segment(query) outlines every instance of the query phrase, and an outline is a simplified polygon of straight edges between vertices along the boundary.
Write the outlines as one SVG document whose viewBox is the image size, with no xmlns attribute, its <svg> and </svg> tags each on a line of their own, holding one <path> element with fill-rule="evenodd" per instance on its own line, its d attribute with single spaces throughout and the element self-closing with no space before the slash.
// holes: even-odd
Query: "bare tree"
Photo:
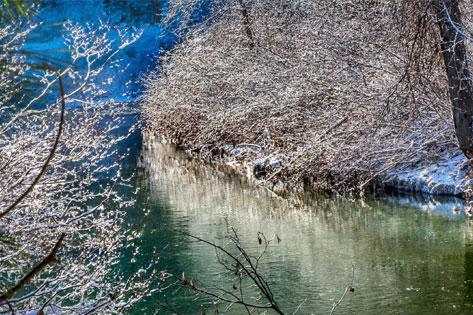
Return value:
<svg viewBox="0 0 473 315">
<path fill-rule="evenodd" d="M 462 152 L 469 156 L 471 141 L 471 111 L 470 74 L 467 68 L 471 47 L 469 32 L 472 26 L 471 6 L 468 2 L 450 1 L 357 1 L 347 0 L 325 1 L 281 1 L 259 0 L 246 6 L 251 20 L 251 30 L 257 44 L 253 49 L 248 49 L 248 38 L 241 23 L 241 12 L 230 2 L 222 5 L 210 23 L 189 29 L 185 40 L 170 53 L 163 57 L 159 71 L 148 80 L 148 89 L 144 111 L 150 128 L 204 158 L 236 162 L 262 170 L 257 180 L 270 186 L 299 190 L 303 188 L 356 191 L 370 189 L 373 183 L 383 183 L 400 174 L 428 166 L 439 161 L 447 163 Z M 173 1 L 190 15 L 182 1 Z M 460 22 L 459 7 L 465 13 Z"/>
<path fill-rule="evenodd" d="M 245 0 L 238 0 L 240 5 L 241 13 L 243 21 L 243 25 L 245 29 L 246 34 L 248 38 L 249 42 L 251 48 L 254 48 L 255 44 L 255 41 L 253 33 L 251 26 L 251 22 L 250 20 L 249 13 Z"/>
<path fill-rule="evenodd" d="M 458 0 L 449 0 L 447 1 L 440 1 L 434 5 L 438 20 L 438 24 L 440 32 L 442 56 L 443 56 L 449 87 L 450 97 L 452 104 L 453 118 L 456 134 L 460 148 L 465 155 L 469 158 L 473 158 L 473 86 L 471 76 L 468 65 L 467 50 L 465 41 L 468 41 L 468 36 L 463 29 L 463 24 L 461 18 L 460 6 Z"/>
<path fill-rule="evenodd" d="M 233 0 L 229 1 L 221 0 L 213 0 L 209 1 L 203 0 L 174 0 L 169 2 L 169 11 L 165 17 L 164 23 L 177 31 L 181 36 L 187 32 L 189 28 L 195 26 L 195 22 L 201 19 L 205 22 L 212 22 L 215 18 L 220 16 L 229 10 L 235 10 L 239 12 L 240 23 L 243 28 L 243 34 L 245 34 L 247 42 L 250 48 L 254 48 L 255 44 L 255 36 L 253 32 L 251 24 L 250 11 L 248 10 L 248 6 L 245 0 Z M 210 16 L 206 16 L 206 12 L 202 9 L 209 6 L 211 10 Z"/>
<path fill-rule="evenodd" d="M 246 250 L 245 246 L 241 243 L 240 238 L 236 230 L 227 224 L 227 230 L 225 238 L 229 243 L 221 245 L 197 236 L 186 234 L 190 239 L 207 245 L 215 249 L 217 260 L 224 271 L 225 276 L 231 279 L 232 284 L 231 288 L 226 288 L 222 285 L 210 284 L 206 284 L 198 278 L 192 278 L 184 272 L 180 275 L 175 275 L 168 272 L 163 272 L 161 278 L 163 282 L 169 279 L 174 279 L 176 284 L 193 293 L 200 297 L 209 297 L 216 302 L 221 302 L 227 304 L 227 309 L 235 305 L 241 306 L 249 314 L 271 310 L 278 314 L 284 314 L 266 278 L 260 270 L 262 260 L 267 252 L 269 244 L 274 241 L 281 242 L 280 238 L 276 235 L 274 240 L 269 240 L 263 233 L 258 232 L 255 239 L 261 247 L 260 251 L 256 256 Z M 261 295 L 262 299 L 255 298 L 255 295 Z M 256 287 L 256 292 L 250 288 Z"/>
<path fill-rule="evenodd" d="M 100 76 L 121 50 L 135 42 L 140 34 L 118 29 L 119 38 L 116 43 L 108 37 L 112 27 L 107 25 L 85 28 L 66 22 L 65 29 L 65 42 L 71 54 L 72 63 L 60 69 L 44 64 L 39 71 L 31 69 L 19 52 L 20 43 L 32 28 L 26 24 L 24 31 L 18 31 L 18 27 L 3 26 L 0 32 L 3 47 L 0 58 L 3 68 L 9 70 L 0 72 L 0 89 L 9 93 L 2 95 L 0 109 L 0 313 L 24 314 L 28 312 L 63 314 L 122 313 L 153 290 L 150 286 L 156 266 L 150 265 L 130 273 L 120 273 L 115 267 L 127 247 L 132 245 L 136 236 L 124 226 L 124 209 L 134 202 L 127 199 L 116 189 L 118 185 L 129 185 L 130 178 L 123 175 L 121 161 L 125 155 L 118 152 L 118 146 L 137 126 L 125 127 L 124 118 L 115 113 L 124 109 L 123 104 L 102 100 L 109 81 Z M 21 87 L 21 75 L 30 72 L 40 85 L 36 95 L 13 99 L 12 87 Z"/>
</svg>

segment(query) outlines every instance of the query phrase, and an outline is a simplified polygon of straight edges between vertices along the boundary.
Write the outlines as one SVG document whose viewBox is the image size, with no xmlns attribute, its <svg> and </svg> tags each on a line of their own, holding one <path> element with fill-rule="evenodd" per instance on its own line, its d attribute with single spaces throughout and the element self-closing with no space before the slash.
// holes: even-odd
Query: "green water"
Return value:
<svg viewBox="0 0 473 315">
<path fill-rule="evenodd" d="M 221 266 L 216 262 L 215 251 L 210 247 L 190 240 L 187 233 L 218 242 L 224 239 L 226 219 L 238 230 L 243 243 L 250 252 L 257 253 L 260 248 L 256 234 L 261 231 L 270 237 L 276 233 L 283 241 L 271 245 L 261 267 L 270 284 L 276 299 L 287 314 L 291 314 L 304 301 L 297 314 L 329 314 L 334 302 L 340 298 L 351 277 L 353 265 L 355 269 L 354 283 L 355 292 L 349 292 L 334 314 L 473 314 L 473 226 L 468 219 L 449 210 L 459 202 L 395 197 L 381 197 L 366 201 L 353 201 L 341 198 L 314 197 L 301 207 L 294 207 L 265 192 L 251 188 L 246 184 L 188 160 L 170 146 L 147 139 L 143 151 L 143 164 L 145 169 L 140 176 L 140 206 L 129 212 L 129 221 L 142 232 L 142 251 L 149 254 L 141 258 L 141 263 L 145 263 L 154 249 L 158 249 L 161 261 L 158 268 L 180 275 L 183 270 L 189 278 L 194 278 L 207 287 L 214 285 L 231 290 L 232 282 L 223 275 Z M 207 299 L 199 299 L 181 290 L 170 289 L 155 294 L 136 309 L 136 314 L 173 314 L 200 314 L 202 309 L 206 309 L 206 314 L 214 314 L 215 306 Z M 228 314 L 245 314 L 244 308 L 233 305 Z M 225 308 L 220 304 L 219 312 Z"/>
</svg>

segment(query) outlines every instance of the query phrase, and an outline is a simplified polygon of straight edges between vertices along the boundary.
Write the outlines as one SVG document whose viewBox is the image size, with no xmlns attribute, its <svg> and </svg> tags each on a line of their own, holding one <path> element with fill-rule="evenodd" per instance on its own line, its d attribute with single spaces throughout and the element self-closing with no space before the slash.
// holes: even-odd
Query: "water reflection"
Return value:
<svg viewBox="0 0 473 315">
<path fill-rule="evenodd" d="M 465 282 L 464 291 L 464 296 L 465 300 L 464 301 L 465 305 L 472 306 L 473 304 L 473 242 L 469 242 L 465 244 L 464 265 L 464 284 Z"/>
<path fill-rule="evenodd" d="M 162 267 L 177 272 L 184 270 L 191 276 L 202 278 L 209 283 L 222 282 L 213 249 L 190 241 L 183 236 L 184 232 L 215 240 L 222 239 L 226 217 L 236 227 L 250 250 L 257 250 L 256 232 L 260 231 L 271 236 L 276 232 L 282 239 L 282 243 L 273 246 L 262 267 L 270 276 L 275 294 L 288 312 L 294 310 L 299 303 L 308 299 L 299 312 L 304 314 L 329 312 L 334 301 L 340 296 L 349 280 L 353 263 L 355 267 L 355 292 L 347 296 L 338 310 L 338 314 L 457 313 L 472 313 L 472 280 L 472 228 L 466 220 L 445 216 L 436 211 L 420 211 L 418 202 L 414 208 L 401 199 L 381 198 L 366 201 L 319 197 L 313 199 L 301 208 L 295 208 L 285 201 L 266 192 L 251 188 L 236 177 L 230 178 L 214 170 L 191 161 L 168 145 L 163 145 L 151 137 L 146 135 L 142 163 L 148 173 L 141 184 L 149 189 L 145 194 L 150 206 L 150 214 L 142 222 L 147 240 L 161 248 Z M 202 303 L 168 293 L 156 297 L 147 307 L 153 308 L 165 299 L 183 314 L 198 313 Z M 234 308 L 229 313 L 240 314 L 242 309 Z"/>
</svg>

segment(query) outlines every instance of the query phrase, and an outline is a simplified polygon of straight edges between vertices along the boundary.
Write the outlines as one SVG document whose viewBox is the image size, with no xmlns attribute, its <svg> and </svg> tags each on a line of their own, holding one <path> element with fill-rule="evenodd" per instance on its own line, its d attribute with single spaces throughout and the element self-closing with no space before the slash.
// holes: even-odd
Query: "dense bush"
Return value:
<svg viewBox="0 0 473 315">
<path fill-rule="evenodd" d="M 449 158 L 460 153 L 454 131 L 443 60 L 439 50 L 437 19 L 429 1 L 355 1 L 345 0 L 323 1 L 246 1 L 247 19 L 243 13 L 241 1 L 214 2 L 211 18 L 193 27 L 182 27 L 183 42 L 162 59 L 160 68 L 149 77 L 145 111 L 149 127 L 170 139 L 205 156 L 228 154 L 230 160 L 240 159 L 251 164 L 279 160 L 283 167 L 270 169 L 265 178 L 277 183 L 280 178 L 299 188 L 305 183 L 324 189 L 364 188 L 387 174 Z M 200 1 L 173 1 L 169 23 L 187 22 L 186 17 Z M 465 3 L 464 24 L 471 26 L 470 5 Z M 246 30 L 249 24 L 253 39 Z"/>
</svg>

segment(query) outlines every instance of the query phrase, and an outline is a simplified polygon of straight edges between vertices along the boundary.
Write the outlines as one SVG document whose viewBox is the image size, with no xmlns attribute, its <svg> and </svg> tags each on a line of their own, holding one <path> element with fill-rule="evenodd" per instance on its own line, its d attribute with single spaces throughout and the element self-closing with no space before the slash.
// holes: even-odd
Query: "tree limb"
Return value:
<svg viewBox="0 0 473 315">
<path fill-rule="evenodd" d="M 64 239 L 65 235 L 66 234 L 62 233 L 59 238 L 55 245 L 47 256 L 20 280 L 16 285 L 0 295 L 0 302 L 3 302 L 14 296 L 16 292 L 26 285 L 30 280 L 38 274 L 49 264 L 58 262 L 56 255 Z"/>
<path fill-rule="evenodd" d="M 58 73 L 58 78 L 60 90 L 61 98 L 61 108 L 60 119 L 59 123 L 58 130 L 54 143 L 48 157 L 43 165 L 40 170 L 40 171 L 33 181 L 25 191 L 9 206 L 0 213 L 0 220 L 4 217 L 14 209 L 15 209 L 20 202 L 29 194 L 38 183 L 46 171 L 58 148 L 61 135 L 62 135 L 64 122 L 65 110 L 65 95 L 64 88 L 61 76 Z"/>
</svg>

